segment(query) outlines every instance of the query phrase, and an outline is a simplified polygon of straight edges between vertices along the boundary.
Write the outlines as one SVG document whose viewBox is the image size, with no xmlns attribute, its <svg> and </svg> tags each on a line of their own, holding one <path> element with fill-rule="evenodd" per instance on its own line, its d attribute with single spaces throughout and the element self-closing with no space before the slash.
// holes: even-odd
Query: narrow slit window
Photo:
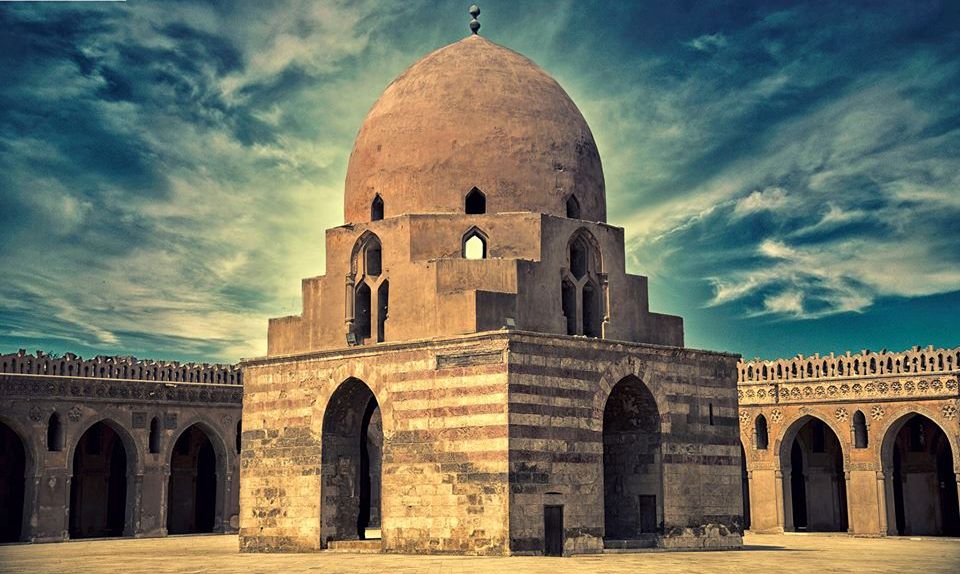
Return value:
<svg viewBox="0 0 960 574">
<path fill-rule="evenodd" d="M 49 451 L 55 452 L 62 451 L 64 444 L 64 432 L 58 413 L 52 413 L 48 421 L 47 438 L 47 446 Z"/>
<path fill-rule="evenodd" d="M 160 429 L 159 420 L 157 417 L 153 417 L 150 424 L 149 437 L 149 453 L 156 454 L 160 452 Z"/>
</svg>

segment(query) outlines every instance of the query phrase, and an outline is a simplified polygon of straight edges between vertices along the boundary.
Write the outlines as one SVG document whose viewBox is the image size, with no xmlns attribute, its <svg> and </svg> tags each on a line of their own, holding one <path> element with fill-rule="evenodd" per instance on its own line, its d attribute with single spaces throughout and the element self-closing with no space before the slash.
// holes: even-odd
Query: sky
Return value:
<svg viewBox="0 0 960 574">
<path fill-rule="evenodd" d="M 625 228 L 629 272 L 650 276 L 651 309 L 684 316 L 687 346 L 741 353 L 747 358 L 960 344 L 960 2 L 868 2 L 668 2 L 510 1 L 481 1 L 481 34 L 532 59 L 559 81 L 581 109 L 596 138 L 604 166 L 610 223 Z M 348 156 L 366 112 L 393 78 L 429 52 L 468 35 L 468 1 L 162 1 L 131 0 L 124 3 L 0 3 L 0 348 L 227 362 L 266 354 L 266 319 L 300 312 L 300 279 L 324 272 L 324 229 L 343 224 L 342 192 Z"/>
</svg>

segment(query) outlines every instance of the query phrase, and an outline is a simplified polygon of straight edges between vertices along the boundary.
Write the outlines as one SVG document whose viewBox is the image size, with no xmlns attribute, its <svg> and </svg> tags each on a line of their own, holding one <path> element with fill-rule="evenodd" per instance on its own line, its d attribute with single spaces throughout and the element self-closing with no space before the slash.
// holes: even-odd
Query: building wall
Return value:
<svg viewBox="0 0 960 574">
<path fill-rule="evenodd" d="M 893 500 L 893 448 L 897 435 L 913 414 L 921 414 L 942 430 L 952 452 L 954 477 L 960 473 L 958 407 L 958 364 L 960 349 L 915 348 L 901 353 L 868 353 L 804 357 L 773 361 L 749 361 L 738 364 L 741 436 L 747 459 L 752 531 L 777 532 L 794 529 L 790 489 L 790 446 L 799 428 L 812 419 L 820 420 L 837 436 L 842 452 L 842 491 L 846 499 L 848 532 L 858 535 L 896 534 Z M 907 508 L 920 508 L 930 503 L 923 495 L 936 487 L 932 478 L 921 485 L 919 473 L 903 486 Z M 858 411 L 864 416 L 867 445 L 857 446 L 855 422 Z M 757 418 L 763 416 L 768 426 L 766 449 L 757 435 Z M 831 508 L 813 510 L 821 515 L 835 510 L 831 501 Z"/>
<path fill-rule="evenodd" d="M 557 334 L 568 333 L 561 303 L 561 274 L 569 265 L 569 242 L 581 229 L 590 233 L 600 265 L 597 273 L 598 289 L 602 291 L 603 338 L 682 347 L 683 333 L 681 318 L 649 312 L 646 278 L 625 273 L 623 229 L 605 224 L 532 213 L 504 213 L 478 215 L 402 215 L 379 221 L 341 226 L 326 231 L 326 275 L 303 280 L 303 306 L 301 315 L 271 319 L 268 334 L 268 355 L 273 356 L 344 347 L 354 317 L 352 287 L 366 281 L 375 295 L 378 285 L 390 282 L 389 311 L 384 341 L 395 342 L 472 333 L 503 327 L 511 320 L 517 329 Z M 382 245 L 382 273 L 374 279 L 362 275 L 363 263 L 356 249 L 372 232 Z M 469 260 L 461 255 L 463 237 L 474 228 L 482 232 L 487 241 L 487 259 Z"/>
<path fill-rule="evenodd" d="M 360 380 L 372 391 L 380 408 L 383 434 L 381 501 L 382 548 L 388 552 L 436 552 L 484 554 L 505 554 L 508 546 L 507 517 L 508 484 L 505 340 L 499 337 L 475 337 L 462 340 L 386 345 L 329 352 L 245 361 L 244 446 L 241 469 L 241 551 L 313 550 L 327 547 L 329 535 L 357 538 L 346 530 L 339 532 L 329 524 L 321 524 L 321 516 L 337 516 L 329 507 L 338 504 L 346 487 L 326 467 L 348 453 L 323 453 L 325 416 L 330 400 L 345 381 Z"/>
<path fill-rule="evenodd" d="M 578 338 L 521 334 L 511 339 L 510 358 L 511 541 L 513 553 L 539 553 L 543 549 L 544 504 L 564 504 L 566 553 L 597 552 L 603 549 L 604 523 L 604 477 L 603 416 L 607 398 L 617 383 L 627 377 L 636 377 L 653 393 L 660 416 L 661 443 L 657 456 L 661 464 L 662 483 L 658 487 L 658 528 L 652 546 L 681 548 L 738 547 L 742 542 L 740 464 L 734 376 L 737 356 L 686 349 L 657 347 Z M 712 404 L 713 424 L 708 416 Z"/>
<path fill-rule="evenodd" d="M 351 456 L 347 448 L 324 440 L 325 416 L 340 387 L 360 379 L 375 395 L 382 417 L 382 549 L 387 552 L 494 554 L 542 553 L 543 549 L 543 504 L 564 504 L 565 552 L 601 552 L 604 520 L 602 439 L 604 403 L 612 387 L 626 376 L 636 376 L 658 396 L 665 438 L 662 445 L 663 512 L 655 544 L 666 547 L 735 547 L 741 544 L 741 495 L 734 378 L 736 356 L 524 332 L 498 331 L 440 340 L 389 344 L 245 361 L 244 448 L 241 470 L 241 549 L 245 551 L 290 551 L 320 549 L 339 537 L 354 539 L 357 535 L 332 527 L 340 511 L 329 508 L 344 501 L 345 484 L 324 468 Z M 341 452 L 323 453 L 324 444 Z M 709 425 L 710 405 L 715 416 Z"/>
<path fill-rule="evenodd" d="M 102 421 L 120 436 L 126 455 L 126 500 L 123 536 L 162 536 L 166 534 L 170 464 L 173 446 L 180 434 L 195 423 L 201 425 L 216 450 L 218 488 L 214 532 L 235 532 L 238 526 L 238 461 L 236 434 L 241 415 L 242 388 L 239 383 L 196 383 L 110 377 L 106 374 L 123 362 L 129 375 L 134 365 L 152 377 L 154 365 L 168 373 L 178 372 L 179 365 L 113 358 L 85 361 L 71 355 L 64 359 L 75 366 L 96 366 L 98 375 L 84 377 L 43 374 L 48 360 L 60 366 L 60 357 L 26 355 L 22 353 L 0 356 L 0 365 L 6 365 L 7 372 L 0 372 L 0 421 L 17 433 L 26 450 L 24 509 L 20 540 L 38 542 L 68 540 L 74 456 L 84 432 Z M 50 450 L 47 441 L 50 418 L 56 412 L 62 428 L 60 450 Z M 239 382 L 239 371 L 231 367 L 198 366 L 198 373 L 206 372 L 216 377 L 235 375 Z M 150 452 L 150 422 L 156 416 L 160 424 L 157 454 Z M 105 375 L 99 376 L 101 364 Z"/>
</svg>

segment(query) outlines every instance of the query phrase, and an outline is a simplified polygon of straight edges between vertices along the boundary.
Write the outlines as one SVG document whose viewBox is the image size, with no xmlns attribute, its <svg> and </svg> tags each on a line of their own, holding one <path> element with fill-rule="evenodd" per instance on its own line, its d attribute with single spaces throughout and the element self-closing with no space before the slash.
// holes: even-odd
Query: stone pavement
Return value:
<svg viewBox="0 0 960 574">
<path fill-rule="evenodd" d="M 519 557 L 499 558 L 444 556 L 366 555 L 327 553 L 299 554 L 239 554 L 237 536 L 207 535 L 144 539 L 122 539 L 83 541 L 49 544 L 0 546 L 0 572 L 75 574 L 92 573 L 229 573 L 260 574 L 313 572 L 371 574 L 375 573 L 496 574 L 627 573 L 653 572 L 657 574 L 688 573 L 807 572 L 882 572 L 955 573 L 960 571 L 960 539 L 936 538 L 911 539 L 903 538 L 869 539 L 832 535 L 747 535 L 745 550 L 721 552 L 656 552 L 583 556 L 568 558 Z"/>
</svg>

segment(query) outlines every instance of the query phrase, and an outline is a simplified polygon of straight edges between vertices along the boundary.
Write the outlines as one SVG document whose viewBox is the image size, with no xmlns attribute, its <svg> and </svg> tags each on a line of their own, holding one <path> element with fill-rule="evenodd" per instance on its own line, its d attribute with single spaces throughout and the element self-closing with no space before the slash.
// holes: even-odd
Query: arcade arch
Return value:
<svg viewBox="0 0 960 574">
<path fill-rule="evenodd" d="M 908 413 L 893 423 L 886 431 L 881 449 L 887 512 L 887 534 L 892 535 L 937 535 L 960 536 L 960 516 L 954 454 L 947 436 L 939 425 L 929 418 L 919 413 Z"/>
<path fill-rule="evenodd" d="M 81 436 L 73 452 L 69 516 L 69 534 L 71 538 L 114 537 L 127 534 L 134 495 L 132 486 L 136 457 L 135 443 L 118 424 L 105 419 L 93 424 Z"/>
<path fill-rule="evenodd" d="M 784 531 L 846 531 L 848 527 L 846 488 L 843 459 L 843 451 L 837 435 L 831 427 L 819 418 L 807 415 L 794 422 L 788 429 L 782 441 L 779 455 L 783 480 L 783 493 Z"/>
<path fill-rule="evenodd" d="M 222 489 L 219 469 L 223 466 L 222 456 L 218 453 L 213 441 L 205 429 L 198 422 L 185 429 L 174 444 L 170 457 L 170 472 L 167 495 L 168 506 L 167 515 L 167 532 L 171 534 L 214 532 L 217 522 L 217 505 Z"/>
<path fill-rule="evenodd" d="M 7 542 L 15 542 L 21 540 L 24 510 L 25 480 L 27 465 L 27 453 L 25 445 L 19 434 L 0 420 L 0 543 Z"/>
</svg>

